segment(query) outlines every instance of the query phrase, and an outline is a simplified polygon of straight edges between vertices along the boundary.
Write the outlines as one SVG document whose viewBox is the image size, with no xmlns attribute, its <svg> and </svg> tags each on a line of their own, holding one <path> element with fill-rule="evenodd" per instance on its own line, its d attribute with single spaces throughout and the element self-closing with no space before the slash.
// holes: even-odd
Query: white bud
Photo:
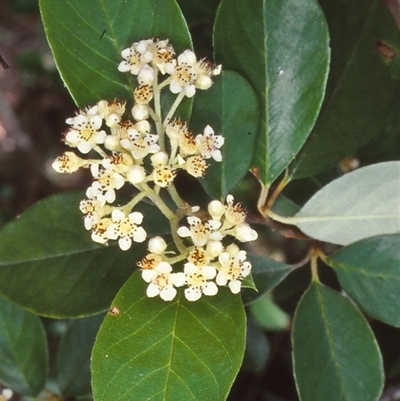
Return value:
<svg viewBox="0 0 400 401">
<path fill-rule="evenodd" d="M 235 227 L 234 231 L 234 235 L 239 241 L 243 242 L 247 242 L 257 240 L 258 236 L 257 232 L 251 228 L 248 224 L 244 223 L 241 224 Z"/>
<path fill-rule="evenodd" d="M 200 75 L 196 81 L 196 87 L 202 90 L 206 90 L 210 88 L 212 85 L 212 81 L 210 77 L 206 75 Z"/>
<path fill-rule="evenodd" d="M 142 121 L 138 121 L 135 125 L 135 128 L 139 133 L 144 135 L 149 133 L 151 129 L 150 123 L 146 120 L 140 120 Z"/>
<path fill-rule="evenodd" d="M 162 237 L 158 236 L 156 237 L 154 237 L 149 240 L 148 248 L 149 252 L 153 253 L 154 254 L 159 255 L 163 254 L 167 247 L 167 245 L 165 241 Z"/>
<path fill-rule="evenodd" d="M 214 220 L 220 220 L 225 211 L 225 207 L 221 202 L 217 200 L 213 200 L 213 201 L 209 203 L 208 207 L 208 211 Z"/>
<path fill-rule="evenodd" d="M 113 113 L 108 116 L 107 117 L 105 121 L 107 126 L 110 127 L 116 127 L 119 122 L 121 121 L 121 117 L 118 115 L 114 113 Z"/>
<path fill-rule="evenodd" d="M 111 151 L 113 151 L 119 149 L 120 145 L 118 136 L 114 135 L 107 135 L 105 139 L 104 144 L 105 148 Z"/>
<path fill-rule="evenodd" d="M 136 121 L 146 120 L 149 116 L 147 108 L 147 106 L 139 104 L 137 104 L 132 108 L 131 112 L 133 117 Z"/>
<path fill-rule="evenodd" d="M 168 161 L 168 157 L 167 153 L 163 152 L 158 152 L 151 156 L 152 166 L 166 165 Z"/>
<path fill-rule="evenodd" d="M 224 250 L 222 242 L 218 241 L 214 241 L 210 240 L 212 241 L 208 241 L 206 248 L 207 253 L 209 254 L 212 259 L 218 257 L 223 251 Z"/>
<path fill-rule="evenodd" d="M 127 180 L 133 184 L 137 184 L 141 182 L 145 179 L 146 175 L 145 169 L 142 166 L 136 165 L 130 167 L 127 173 Z"/>
<path fill-rule="evenodd" d="M 141 85 L 152 85 L 154 80 L 154 71 L 152 67 L 148 65 L 143 65 L 145 66 L 142 66 L 138 75 L 138 80 Z"/>
</svg>

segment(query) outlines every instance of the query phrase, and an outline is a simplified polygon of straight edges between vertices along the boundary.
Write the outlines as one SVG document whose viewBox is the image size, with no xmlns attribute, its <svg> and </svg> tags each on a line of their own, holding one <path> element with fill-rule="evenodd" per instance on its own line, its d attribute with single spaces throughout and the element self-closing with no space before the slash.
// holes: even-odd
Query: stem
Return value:
<svg viewBox="0 0 400 401">
<path fill-rule="evenodd" d="M 168 192 L 174 202 L 178 208 L 184 208 L 186 205 L 185 201 L 180 197 L 174 185 L 172 185 L 167 188 Z"/>
<path fill-rule="evenodd" d="M 131 211 L 136 204 L 140 202 L 143 198 L 147 196 L 146 190 L 142 192 L 139 192 L 131 201 L 121 208 L 122 211 Z"/>
<path fill-rule="evenodd" d="M 177 233 L 178 227 L 179 222 L 176 216 L 169 208 L 162 199 L 158 193 L 157 193 L 146 184 L 142 184 L 142 190 L 144 190 L 145 194 L 158 208 L 169 221 L 171 228 L 171 233 L 175 244 L 178 250 L 182 254 L 186 254 L 187 250 L 181 239 Z"/>
<path fill-rule="evenodd" d="M 293 225 L 295 225 L 296 221 L 300 220 L 299 219 L 295 217 L 287 217 L 281 216 L 277 214 L 270 209 L 265 209 L 264 211 L 263 209 L 264 215 L 265 216 L 267 216 L 273 219 L 274 220 L 284 224 Z"/>
<path fill-rule="evenodd" d="M 185 95 L 183 89 L 178 95 L 175 100 L 168 113 L 164 120 L 163 124 L 164 128 L 166 125 L 171 119 L 179 105 L 183 99 Z"/>
<path fill-rule="evenodd" d="M 310 252 L 311 260 L 311 267 L 312 277 L 313 281 L 319 283 L 320 281 L 318 275 L 318 268 L 317 264 L 318 256 L 318 249 L 314 248 L 312 248 Z"/>
<path fill-rule="evenodd" d="M 164 129 L 162 123 L 161 102 L 160 97 L 161 91 L 160 93 L 160 88 L 158 85 L 158 73 L 156 73 L 154 79 L 153 84 L 154 98 L 154 102 L 155 116 L 153 116 L 150 111 L 150 114 L 153 119 L 156 126 L 156 130 L 159 137 L 159 144 L 162 151 L 165 151 L 165 146 Z"/>
<path fill-rule="evenodd" d="M 264 217 L 268 216 L 267 215 L 265 209 L 265 205 L 268 194 L 269 187 L 264 185 L 265 184 L 261 184 L 262 187 L 261 190 L 257 204 L 257 208 L 260 214 Z"/>
<path fill-rule="evenodd" d="M 288 178 L 288 172 L 287 169 L 284 176 L 278 185 L 275 189 L 267 203 L 266 208 L 269 209 L 271 208 L 277 197 L 278 197 L 289 181 Z"/>
<path fill-rule="evenodd" d="M 166 79 L 161 83 L 160 82 L 159 88 L 160 92 L 165 86 L 169 85 L 172 80 L 172 77 L 170 77 Z"/>
</svg>

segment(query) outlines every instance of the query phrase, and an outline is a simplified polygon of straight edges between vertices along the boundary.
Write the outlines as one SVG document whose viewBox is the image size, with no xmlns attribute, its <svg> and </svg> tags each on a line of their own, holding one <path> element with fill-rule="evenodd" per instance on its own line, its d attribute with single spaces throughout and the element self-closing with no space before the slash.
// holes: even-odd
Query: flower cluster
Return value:
<svg viewBox="0 0 400 401">
<path fill-rule="evenodd" d="M 174 186 L 174 180 L 178 170 L 184 170 L 194 177 L 203 177 L 210 162 L 221 162 L 224 137 L 216 134 L 211 126 L 207 124 L 202 133 L 193 134 L 187 123 L 173 117 L 183 97 L 193 97 L 198 89 L 205 90 L 211 87 L 213 76 L 220 74 L 220 67 L 216 67 L 203 59 L 198 61 L 193 51 L 187 50 L 177 56 L 169 40 L 147 39 L 134 43 L 121 53 L 123 59 L 118 66 L 118 70 L 136 76 L 137 84 L 133 92 L 133 106 L 130 110 L 131 118 L 127 117 L 127 103 L 116 99 L 111 101 L 101 100 L 93 106 L 82 109 L 73 117 L 66 120 L 69 128 L 64 135 L 64 143 L 82 155 L 68 151 L 54 161 L 53 168 L 60 173 L 72 173 L 81 168 L 89 168 L 92 178 L 92 182 L 79 206 L 82 213 L 85 228 L 91 231 L 92 240 L 103 245 L 115 239 L 122 251 L 128 250 L 134 242 L 141 243 L 147 239 L 147 234 L 142 225 L 144 218 L 142 213 L 134 209 L 138 202 L 147 197 L 170 221 L 174 251 L 167 251 L 166 241 L 160 237 L 151 238 L 148 245 L 149 253 L 138 263 L 143 279 L 148 283 L 147 292 L 148 297 L 160 296 L 165 302 L 174 299 L 177 293 L 177 288 L 185 286 L 184 293 L 188 301 L 196 301 L 203 295 L 216 295 L 220 286 L 228 286 L 235 295 L 240 292 L 243 279 L 250 275 L 251 265 L 246 259 L 246 252 L 232 241 L 244 242 L 256 240 L 257 234 L 245 221 L 246 213 L 240 204 L 235 204 L 232 195 L 228 196 L 225 204 L 213 200 L 208 207 L 209 219 L 203 220 L 195 215 L 199 208 L 189 206 L 181 199 Z M 164 114 L 162 110 L 161 92 L 164 88 L 177 96 L 169 111 Z M 124 205 L 119 205 L 118 191 L 129 185 L 136 189 L 136 194 Z M 159 192 L 165 188 L 176 207 L 169 206 Z M 180 220 L 186 215 L 188 225 L 177 228 Z"/>
<path fill-rule="evenodd" d="M 218 201 L 212 201 L 208 206 L 208 211 L 211 218 L 203 221 L 198 217 L 192 215 L 187 217 L 188 225 L 180 227 L 177 232 L 180 237 L 190 239 L 191 245 L 188 249 L 183 268 L 183 272 L 174 272 L 166 253 L 167 245 L 161 237 L 152 238 L 149 243 L 149 254 L 137 264 L 142 270 L 142 277 L 149 285 L 147 289 L 147 294 L 150 298 L 158 295 L 165 301 L 173 300 L 177 292 L 176 287 L 186 286 L 184 292 L 187 299 L 192 302 L 200 299 L 203 294 L 208 296 L 217 295 L 218 287 L 227 285 L 234 294 L 240 293 L 242 280 L 251 274 L 251 264 L 246 259 L 246 251 L 242 250 L 234 243 L 224 246 L 223 239 L 227 236 L 233 237 L 242 243 L 257 240 L 257 232 L 250 227 L 245 221 L 246 215 L 245 209 L 239 204 L 235 204 L 232 196 L 228 195 L 226 205 Z"/>
</svg>

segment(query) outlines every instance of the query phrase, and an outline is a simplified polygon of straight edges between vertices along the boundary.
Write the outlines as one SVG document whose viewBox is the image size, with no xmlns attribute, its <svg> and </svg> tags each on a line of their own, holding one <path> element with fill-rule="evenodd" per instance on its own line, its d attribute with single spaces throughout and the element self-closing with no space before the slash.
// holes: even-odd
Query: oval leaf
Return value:
<svg viewBox="0 0 400 401">
<path fill-rule="evenodd" d="M 0 347 L 1 351 L 0 372 L 0 381 L 5 385 L 23 395 L 28 395 L 35 396 L 43 389 L 47 375 L 47 345 L 45 332 L 41 320 L 36 316 L 22 309 L 0 296 Z"/>
<path fill-rule="evenodd" d="M 92 356 L 92 384 L 95 401 L 107 401 L 114 398 L 123 401 L 151 399 L 155 401 L 198 400 L 224 400 L 240 367 L 244 352 L 245 336 L 245 314 L 240 297 L 232 295 L 228 289 L 221 289 L 216 297 L 204 297 L 193 304 L 185 300 L 181 290 L 173 302 L 167 303 L 158 298 L 146 298 L 146 285 L 136 271 L 118 293 L 113 303 L 119 313 L 110 314 L 106 317 L 97 337 Z"/>
<path fill-rule="evenodd" d="M 208 123 L 216 132 L 224 137 L 225 141 L 221 149 L 222 157 L 222 162 L 216 162 L 212 161 L 211 166 L 207 169 L 205 179 L 200 181 L 210 196 L 222 200 L 243 177 L 249 169 L 252 158 L 256 136 L 259 116 L 258 103 L 256 95 L 247 81 L 238 74 L 231 71 L 224 71 L 209 90 L 198 92 L 194 100 L 193 113 L 191 124 L 192 129 L 202 132 Z"/>
<path fill-rule="evenodd" d="M 122 73 L 117 70 L 118 65 L 121 60 L 121 50 L 130 46 L 132 42 L 145 38 L 158 37 L 170 40 L 176 50 L 181 51 L 191 47 L 191 39 L 186 23 L 178 6 L 174 0 L 129 0 L 115 0 L 111 1 L 93 0 L 89 2 L 78 0 L 61 1 L 55 0 L 40 0 L 40 7 L 47 37 L 53 53 L 60 74 L 76 103 L 81 106 L 103 99 L 117 98 L 130 99 L 135 85 L 134 77 L 127 73 Z"/>
<path fill-rule="evenodd" d="M 249 288 L 243 288 L 242 295 L 243 302 L 247 305 L 253 302 L 275 287 L 293 270 L 292 266 L 276 261 L 267 257 L 248 252 L 247 259 L 251 262 L 252 268 L 252 275 L 257 291 Z"/>
<path fill-rule="evenodd" d="M 307 142 L 290 167 L 290 174 L 297 178 L 311 176 L 332 166 L 343 158 L 353 153 L 375 135 L 381 132 L 389 115 L 394 95 L 400 92 L 400 87 L 397 81 L 399 77 L 395 70 L 400 64 L 400 32 L 383 1 L 377 0 L 348 0 L 343 2 L 321 1 L 328 22 L 331 38 L 332 60 L 325 99 L 315 126 Z M 384 57 L 384 48 L 394 51 L 393 58 Z M 395 113 L 399 114 L 398 107 Z"/>
<path fill-rule="evenodd" d="M 382 358 L 373 333 L 361 313 L 354 307 L 352 303 L 333 290 L 318 283 L 313 283 L 304 295 L 297 307 L 293 323 L 292 340 L 294 373 L 300 399 L 306 401 L 376 401 L 381 393 L 383 386 L 383 369 Z"/>
<path fill-rule="evenodd" d="M 61 338 L 57 353 L 57 382 L 62 395 L 67 397 L 87 394 L 91 392 L 90 358 L 96 335 L 104 318 L 104 314 L 100 314 L 95 316 L 71 321 L 63 337 Z"/>
<path fill-rule="evenodd" d="M 400 229 L 400 197 L 399 186 L 400 162 L 386 162 L 365 167 L 347 174 L 333 181 L 316 193 L 290 222 L 297 225 L 304 233 L 316 239 L 341 245 L 346 245 L 361 239 L 377 235 L 398 233 Z"/>
<path fill-rule="evenodd" d="M 117 291 L 134 270 L 137 262 L 144 256 L 146 245 L 134 243 L 130 251 L 122 252 L 114 241 L 108 247 L 91 242 L 90 233 L 84 229 L 82 215 L 79 209 L 79 201 L 85 197 L 82 192 L 69 192 L 55 195 L 35 204 L 18 218 L 5 225 L 1 232 L 2 243 L 0 259 L 1 278 L 0 283 L 0 292 L 14 302 L 38 314 L 51 317 L 77 317 L 97 313 L 108 308 Z M 150 236 L 167 231 L 165 218 L 155 208 L 141 204 L 138 208 L 145 216 L 143 225 Z"/>
<path fill-rule="evenodd" d="M 256 151 L 253 162 L 258 169 L 263 182 L 268 185 L 282 172 L 303 145 L 313 126 L 322 102 L 327 75 L 329 58 L 328 31 L 323 14 L 317 2 L 312 0 L 290 0 L 283 2 L 279 0 L 258 0 L 250 2 L 239 0 L 222 0 L 217 15 L 214 31 L 214 43 L 216 59 L 223 67 L 239 72 L 251 83 L 259 98 L 261 114 Z"/>
<path fill-rule="evenodd" d="M 341 286 L 360 307 L 372 316 L 390 325 L 400 327 L 400 235 L 385 235 L 365 239 L 345 247 L 331 255 L 326 261 L 336 271 Z"/>
</svg>

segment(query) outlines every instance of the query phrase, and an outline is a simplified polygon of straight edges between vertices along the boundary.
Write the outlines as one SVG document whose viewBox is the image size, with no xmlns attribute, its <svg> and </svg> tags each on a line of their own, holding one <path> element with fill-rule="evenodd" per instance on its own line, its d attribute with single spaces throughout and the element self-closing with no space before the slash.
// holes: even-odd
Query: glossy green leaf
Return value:
<svg viewBox="0 0 400 401">
<path fill-rule="evenodd" d="M 313 175 L 330 167 L 346 156 L 350 155 L 383 129 L 395 93 L 400 91 L 398 67 L 400 62 L 400 32 L 382 0 L 332 0 L 321 2 L 328 22 L 331 39 L 332 59 L 325 98 L 320 115 L 310 136 L 302 150 L 290 167 L 290 174 L 297 178 Z M 394 52 L 395 58 L 384 57 L 380 52 L 380 46 L 390 46 Z"/>
<path fill-rule="evenodd" d="M 350 301 L 331 289 L 319 283 L 314 282 L 306 292 L 298 305 L 293 322 L 292 338 L 294 371 L 297 388 L 301 401 L 376 401 L 381 393 L 383 386 L 383 368 L 382 358 L 373 333 L 364 317 Z"/>
<path fill-rule="evenodd" d="M 174 0 L 145 0 L 115 0 L 111 1 L 97 0 L 86 1 L 76 0 L 61 1 L 57 0 L 40 0 L 41 13 L 47 37 L 51 47 L 60 74 L 76 103 L 81 106 L 103 99 L 117 98 L 130 99 L 136 82 L 135 77 L 128 73 L 122 73 L 117 70 L 118 65 L 121 60 L 121 50 L 141 39 L 155 37 L 168 38 L 176 50 L 180 52 L 191 47 L 191 38 L 181 11 Z"/>
<path fill-rule="evenodd" d="M 261 179 L 265 184 L 271 183 L 285 168 L 303 145 L 313 126 L 322 102 L 327 76 L 329 58 L 328 35 L 327 26 L 322 12 L 317 2 L 313 0 L 289 0 L 285 1 L 275 0 L 257 0 L 250 2 L 239 0 L 222 0 L 217 15 L 214 31 L 214 44 L 216 59 L 223 67 L 239 72 L 251 83 L 259 98 L 261 112 L 260 125 L 258 131 L 257 146 L 253 163 L 258 168 Z"/>
<path fill-rule="evenodd" d="M 47 345 L 45 332 L 41 320 L 36 316 L 20 308 L 2 297 L 0 297 L 0 347 L 1 351 L 0 360 L 0 382 L 8 387 L 21 394 L 26 395 L 36 395 L 43 389 L 47 374 Z"/>
<path fill-rule="evenodd" d="M 244 352 L 245 336 L 245 315 L 240 297 L 233 295 L 227 288 L 221 288 L 216 296 L 203 298 L 193 304 L 185 300 L 181 289 L 174 301 L 167 303 L 158 298 L 146 298 L 146 285 L 137 271 L 125 284 L 117 295 L 112 304 L 119 309 L 119 314 L 107 315 L 97 337 L 92 356 L 92 383 L 94 399 L 100 401 L 114 400 L 125 401 L 150 399 L 155 401 L 198 400 L 224 400 L 240 367 Z"/>
<path fill-rule="evenodd" d="M 272 289 L 280 283 L 293 269 L 290 265 L 278 262 L 265 256 L 258 255 L 253 253 L 247 253 L 247 259 L 252 263 L 252 275 L 257 291 L 249 288 L 243 288 L 242 293 L 242 299 L 245 304 L 249 304 L 259 298 L 264 294 Z"/>
<path fill-rule="evenodd" d="M 71 321 L 66 332 L 61 339 L 59 345 L 57 353 L 57 381 L 60 391 L 63 396 L 75 396 L 87 394 L 91 392 L 90 358 L 96 335 L 104 318 L 104 313 L 89 317 Z"/>
<path fill-rule="evenodd" d="M 325 261 L 333 267 L 337 274 L 341 286 L 352 299 L 364 310 L 372 316 L 390 325 L 400 327 L 400 235 L 384 235 L 365 239 L 350 245 L 336 252 Z"/>
<path fill-rule="evenodd" d="M 214 85 L 208 91 L 197 91 L 193 107 L 193 115 L 191 126 L 195 133 L 203 131 L 205 126 L 209 124 L 217 134 L 223 135 L 225 142 L 221 149 L 222 157 L 222 162 L 216 162 L 210 159 L 211 166 L 207 169 L 205 179 L 200 181 L 209 194 L 216 199 L 224 199 L 229 192 L 243 177 L 249 169 L 254 149 L 259 117 L 258 103 L 256 95 L 247 81 L 238 74 L 231 71 L 224 71 L 215 81 Z"/>
<path fill-rule="evenodd" d="M 400 162 L 385 162 L 361 168 L 345 175 L 333 181 L 316 193 L 290 222 L 295 224 L 305 233 L 311 237 L 323 241 L 344 245 L 369 237 L 382 234 L 391 234 L 400 232 L 400 195 L 399 188 Z"/>
<path fill-rule="evenodd" d="M 97 313 L 108 308 L 117 291 L 134 270 L 137 262 L 145 255 L 146 244 L 133 244 L 131 250 L 124 252 L 120 250 L 115 241 L 110 242 L 108 247 L 91 242 L 90 233 L 84 229 L 82 215 L 78 206 L 80 201 L 85 195 L 79 191 L 54 195 L 36 204 L 25 212 L 18 218 L 6 224 L 1 231 L 0 267 L 1 271 L 0 292 L 14 302 L 36 313 L 51 317 L 78 317 Z M 143 225 L 149 236 L 167 232 L 166 221 L 158 210 L 142 203 L 138 208 L 145 216 Z"/>
</svg>

